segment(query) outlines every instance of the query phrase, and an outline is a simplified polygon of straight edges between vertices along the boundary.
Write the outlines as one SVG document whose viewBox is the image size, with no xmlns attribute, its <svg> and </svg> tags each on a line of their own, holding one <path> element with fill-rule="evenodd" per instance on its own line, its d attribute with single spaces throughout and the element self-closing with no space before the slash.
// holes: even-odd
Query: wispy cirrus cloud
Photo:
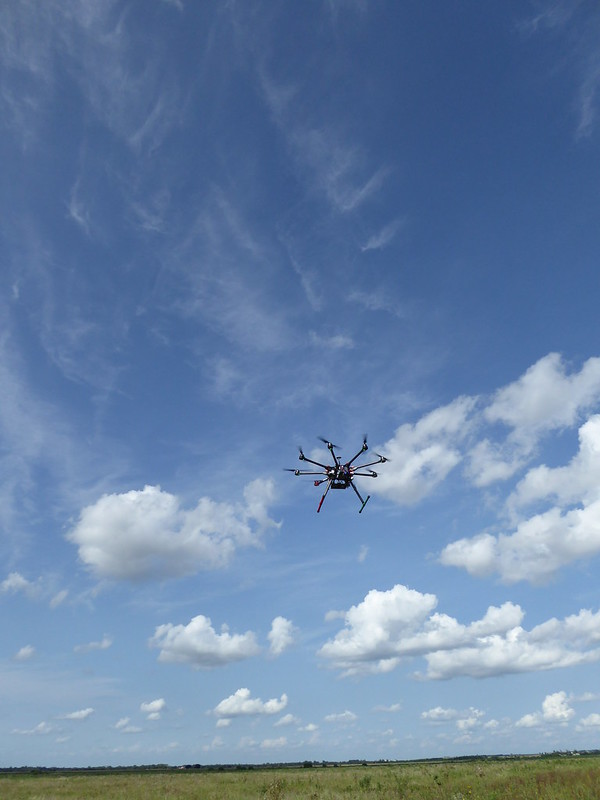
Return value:
<svg viewBox="0 0 600 800">
<path fill-rule="evenodd" d="M 362 253 L 374 250 L 381 250 L 388 246 L 393 240 L 398 232 L 404 224 L 404 220 L 400 219 L 396 219 L 387 224 L 376 233 L 372 234 L 361 248 Z"/>
<path fill-rule="evenodd" d="M 563 68 L 568 69 L 575 74 L 578 83 L 573 104 L 577 118 L 576 134 L 578 138 L 590 138 L 594 133 L 597 127 L 600 96 L 600 48 L 598 35 L 600 31 L 600 12 L 596 6 L 584 3 L 579 0 L 542 0 L 538 5 L 537 13 L 520 24 L 521 31 L 531 35 L 549 32 L 558 37 L 565 55 L 563 59 Z"/>
</svg>

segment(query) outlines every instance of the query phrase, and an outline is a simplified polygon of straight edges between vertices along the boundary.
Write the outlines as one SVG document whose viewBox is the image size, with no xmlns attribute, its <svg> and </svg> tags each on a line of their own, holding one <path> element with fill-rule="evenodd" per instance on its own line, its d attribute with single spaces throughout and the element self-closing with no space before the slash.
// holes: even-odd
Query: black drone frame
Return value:
<svg viewBox="0 0 600 800">
<path fill-rule="evenodd" d="M 326 482 L 327 486 L 317 508 L 318 514 L 330 489 L 346 489 L 350 486 L 357 496 L 361 505 L 359 512 L 361 514 L 371 495 L 368 495 L 364 500 L 353 482 L 354 477 L 377 477 L 379 473 L 367 468 L 380 463 L 384 463 L 390 459 L 378 454 L 376 460 L 367 463 L 359 464 L 353 464 L 362 454 L 368 450 L 367 439 L 365 435 L 361 449 L 349 461 L 342 463 L 341 459 L 335 452 L 338 447 L 320 436 L 319 439 L 325 443 L 333 459 L 333 465 L 326 465 L 308 458 L 304 454 L 302 448 L 299 448 L 299 460 L 307 462 L 321 468 L 321 471 L 294 469 L 287 469 L 297 475 L 321 475 L 325 477 L 314 480 L 314 486 L 320 486 Z"/>
</svg>

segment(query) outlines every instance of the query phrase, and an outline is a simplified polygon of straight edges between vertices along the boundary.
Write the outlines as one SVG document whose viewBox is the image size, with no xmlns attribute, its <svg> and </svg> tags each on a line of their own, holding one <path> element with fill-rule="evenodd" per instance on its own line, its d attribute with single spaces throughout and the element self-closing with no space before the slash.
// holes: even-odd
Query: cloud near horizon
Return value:
<svg viewBox="0 0 600 800">
<path fill-rule="evenodd" d="M 214 709 L 214 714 L 221 718 L 230 718 L 244 716 L 273 715 L 279 713 L 286 708 L 288 701 L 287 695 L 284 692 L 279 699 L 273 698 L 264 702 L 259 698 L 252 698 L 249 688 L 240 688 L 233 694 L 221 701 Z"/>
<path fill-rule="evenodd" d="M 344 613 L 345 627 L 319 649 L 318 654 L 346 676 L 391 672 L 403 662 L 419 657 L 424 658 L 427 664 L 426 671 L 415 676 L 430 680 L 439 680 L 463 676 L 478 678 L 507 674 L 560 668 L 600 660 L 600 611 L 595 613 L 585 609 L 560 621 L 553 618 L 527 631 L 520 625 L 526 615 L 519 605 L 508 602 L 499 607 L 490 606 L 481 619 L 465 624 L 446 614 L 434 611 L 438 603 L 436 595 L 422 593 L 399 584 L 386 591 L 371 590 L 361 602 Z"/>
<path fill-rule="evenodd" d="M 149 646 L 161 649 L 157 660 L 164 663 L 187 663 L 196 668 L 211 668 L 246 659 L 257 655 L 260 651 L 254 632 L 248 631 L 243 634 L 230 634 L 226 626 L 223 626 L 221 633 L 216 633 L 209 618 L 198 614 L 186 625 L 163 624 L 157 627 L 154 634 L 149 641 Z"/>
</svg>

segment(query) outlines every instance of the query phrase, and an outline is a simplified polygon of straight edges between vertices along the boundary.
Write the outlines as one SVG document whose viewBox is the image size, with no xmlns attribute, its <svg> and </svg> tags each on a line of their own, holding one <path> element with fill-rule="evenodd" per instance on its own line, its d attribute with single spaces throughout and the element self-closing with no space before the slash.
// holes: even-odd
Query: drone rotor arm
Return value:
<svg viewBox="0 0 600 800">
<path fill-rule="evenodd" d="M 310 459 L 303 455 L 300 459 L 301 460 L 306 461 L 306 462 L 320 467 L 325 470 L 329 469 L 330 468 L 326 465 L 315 461 Z"/>
<path fill-rule="evenodd" d="M 328 473 L 319 471 L 301 470 L 289 470 L 295 473 L 297 475 L 328 475 L 326 474 Z"/>
<path fill-rule="evenodd" d="M 368 450 L 367 439 L 366 434 L 363 439 L 363 444 L 361 449 L 344 465 L 349 467 L 355 460 Z"/>
<path fill-rule="evenodd" d="M 355 470 L 358 469 L 363 469 L 363 468 L 372 466 L 376 464 L 384 463 L 384 461 L 387 462 L 388 460 L 387 458 L 383 460 L 382 461 L 383 457 L 379 457 L 377 460 L 370 462 L 362 464 L 358 464 L 355 466 Z"/>
</svg>

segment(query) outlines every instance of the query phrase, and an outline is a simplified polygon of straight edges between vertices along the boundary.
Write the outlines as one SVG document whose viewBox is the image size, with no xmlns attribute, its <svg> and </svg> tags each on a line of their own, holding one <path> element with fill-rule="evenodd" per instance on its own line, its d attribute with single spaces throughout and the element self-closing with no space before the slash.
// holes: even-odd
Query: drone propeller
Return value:
<svg viewBox="0 0 600 800">
<path fill-rule="evenodd" d="M 339 446 L 335 445 L 325 438 L 321 436 L 316 437 L 321 441 L 326 444 L 329 449 L 341 449 Z"/>
<path fill-rule="evenodd" d="M 390 461 L 393 460 L 388 457 L 386 457 L 378 453 L 374 453 L 381 461 L 381 463 L 385 463 Z"/>
</svg>

